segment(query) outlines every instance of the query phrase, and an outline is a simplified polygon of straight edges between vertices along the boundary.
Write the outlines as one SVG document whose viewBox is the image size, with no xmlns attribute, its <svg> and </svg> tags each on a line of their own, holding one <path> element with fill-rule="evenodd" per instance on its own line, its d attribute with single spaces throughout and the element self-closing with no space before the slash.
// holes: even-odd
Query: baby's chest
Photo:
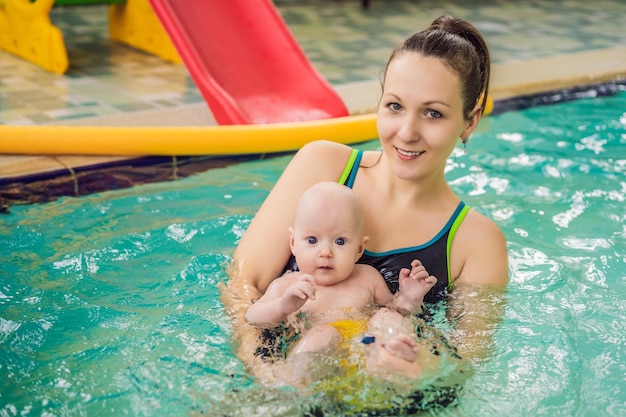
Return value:
<svg viewBox="0 0 626 417">
<path fill-rule="evenodd" d="M 369 288 L 347 287 L 339 289 L 334 289 L 319 287 L 316 291 L 316 300 L 314 300 L 314 307 L 317 313 L 323 313 L 323 312 L 338 308 L 343 308 L 362 309 L 374 302 L 374 298 L 372 293 Z"/>
</svg>

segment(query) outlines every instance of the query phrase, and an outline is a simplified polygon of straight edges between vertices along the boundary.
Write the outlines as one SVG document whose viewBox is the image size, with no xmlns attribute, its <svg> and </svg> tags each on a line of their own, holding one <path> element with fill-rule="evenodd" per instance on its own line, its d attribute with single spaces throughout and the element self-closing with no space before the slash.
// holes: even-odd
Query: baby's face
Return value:
<svg viewBox="0 0 626 417">
<path fill-rule="evenodd" d="M 355 264 L 363 250 L 363 237 L 361 231 L 349 210 L 329 209 L 331 210 L 311 210 L 297 222 L 293 229 L 292 236 L 292 251 L 295 257 L 299 268 L 302 273 L 311 274 L 315 279 L 316 285 L 332 285 L 344 280 L 352 273 Z"/>
</svg>

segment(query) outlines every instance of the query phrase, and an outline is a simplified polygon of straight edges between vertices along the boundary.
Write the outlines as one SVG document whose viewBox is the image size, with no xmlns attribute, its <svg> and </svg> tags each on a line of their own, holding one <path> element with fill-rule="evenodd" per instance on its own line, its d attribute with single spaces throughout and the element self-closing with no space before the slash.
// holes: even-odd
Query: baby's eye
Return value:
<svg viewBox="0 0 626 417">
<path fill-rule="evenodd" d="M 308 237 L 307 240 L 309 244 L 313 244 L 317 243 L 317 238 L 312 236 L 310 237 Z"/>
<path fill-rule="evenodd" d="M 393 102 L 391 104 L 390 102 L 387 106 L 391 111 L 396 112 L 401 110 L 402 108 L 402 107 L 399 103 Z"/>
<path fill-rule="evenodd" d="M 335 241 L 336 244 L 340 246 L 345 245 L 345 239 L 343 238 L 337 238 Z"/>
<path fill-rule="evenodd" d="M 442 117 L 442 115 L 440 112 L 431 109 L 426 111 L 426 116 L 433 119 L 437 119 Z"/>
</svg>

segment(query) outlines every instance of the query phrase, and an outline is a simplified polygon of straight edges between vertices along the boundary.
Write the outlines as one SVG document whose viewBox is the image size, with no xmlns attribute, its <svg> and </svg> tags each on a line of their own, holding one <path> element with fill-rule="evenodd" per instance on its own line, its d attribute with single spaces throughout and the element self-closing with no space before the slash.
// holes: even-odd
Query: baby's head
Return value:
<svg viewBox="0 0 626 417">
<path fill-rule="evenodd" d="M 330 222 L 332 219 L 339 218 L 344 221 L 339 226 L 352 229 L 356 233 L 361 233 L 363 228 L 363 207 L 361 202 L 352 189 L 346 186 L 333 182 L 321 182 L 312 186 L 303 193 L 298 203 L 294 227 L 309 225 L 313 223 L 319 223 L 319 219 L 326 219 L 323 223 Z"/>
<path fill-rule="evenodd" d="M 348 277 L 352 271 L 356 262 L 362 254 L 368 238 L 363 235 L 363 205 L 351 189 L 341 184 L 330 182 L 321 182 L 310 187 L 301 197 L 297 207 L 294 225 L 290 230 L 291 236 L 290 242 L 291 248 L 301 272 L 313 275 L 318 285 L 332 285 Z"/>
</svg>

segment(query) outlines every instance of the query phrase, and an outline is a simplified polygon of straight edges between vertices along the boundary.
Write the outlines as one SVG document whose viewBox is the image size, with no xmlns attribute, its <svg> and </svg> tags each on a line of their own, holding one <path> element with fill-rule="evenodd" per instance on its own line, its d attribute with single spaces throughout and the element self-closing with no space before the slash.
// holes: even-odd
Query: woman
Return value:
<svg viewBox="0 0 626 417">
<path fill-rule="evenodd" d="M 293 223 L 298 199 L 310 185 L 324 181 L 341 181 L 352 187 L 364 205 L 365 234 L 369 236 L 365 253 L 359 262 L 372 265 L 383 274 L 391 291 L 396 292 L 398 271 L 407 264 L 406 259 L 419 259 L 438 282 L 425 300 L 432 302 L 448 297 L 450 311 L 457 311 L 462 318 L 456 328 L 458 354 L 468 357 L 479 355 L 488 343 L 484 335 L 497 319 L 497 315 L 475 298 L 468 304 L 469 296 L 485 288 L 504 288 L 508 281 L 508 257 L 505 237 L 494 222 L 464 205 L 447 183 L 444 174 L 446 162 L 459 140 L 465 145 L 478 124 L 486 103 L 490 72 L 489 54 L 482 36 L 467 22 L 447 16 L 440 16 L 427 29 L 412 36 L 393 51 L 385 69 L 382 82 L 382 95 L 377 112 L 377 125 L 382 151 L 368 151 L 355 156 L 351 147 L 324 141 L 310 143 L 297 152 L 252 221 L 234 254 L 234 268 L 229 286 L 246 302 L 257 299 L 273 280 L 289 268 L 290 253 L 288 228 Z M 406 368 L 409 374 L 419 377 L 419 367 L 412 371 L 411 364 L 396 363 L 402 358 L 381 355 L 379 362 Z"/>
</svg>

